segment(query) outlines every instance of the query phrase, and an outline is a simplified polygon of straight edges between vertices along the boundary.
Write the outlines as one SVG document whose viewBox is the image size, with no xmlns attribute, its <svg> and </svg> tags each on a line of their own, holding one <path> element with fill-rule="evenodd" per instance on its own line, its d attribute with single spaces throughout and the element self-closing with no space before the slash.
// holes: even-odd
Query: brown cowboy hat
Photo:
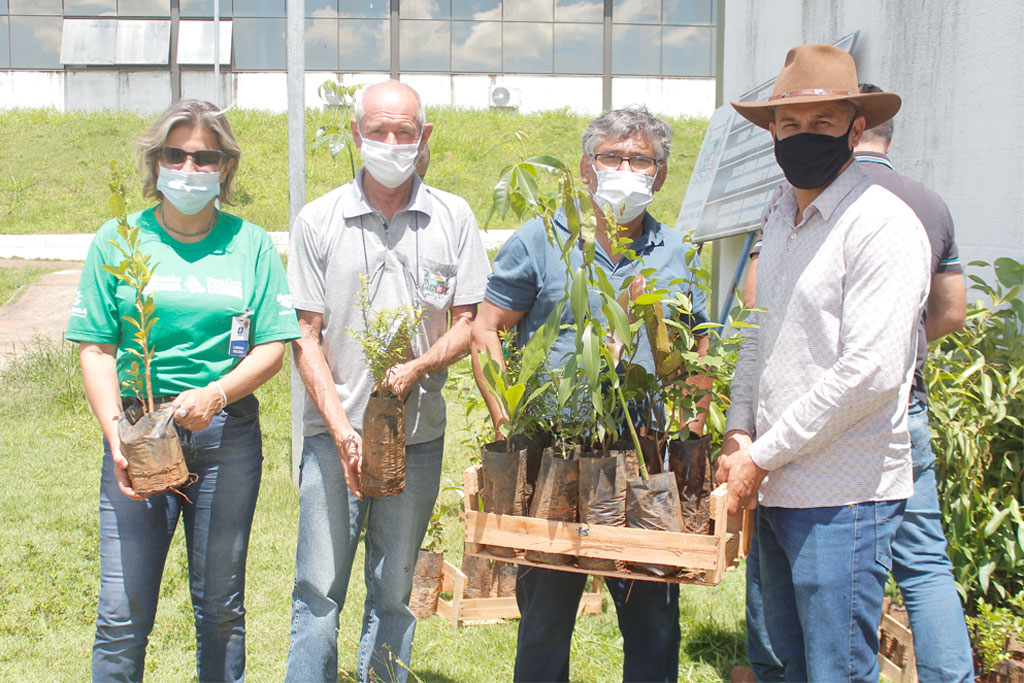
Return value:
<svg viewBox="0 0 1024 683">
<path fill-rule="evenodd" d="M 838 47 L 819 44 L 808 44 L 792 48 L 788 53 L 783 67 L 775 83 L 772 95 L 767 102 L 731 102 L 738 113 L 759 127 L 767 129 L 774 116 L 773 108 L 781 105 L 814 102 L 847 100 L 855 103 L 865 118 L 867 130 L 893 118 L 902 104 L 899 95 L 889 92 L 860 94 L 855 61 L 849 53 Z"/>
</svg>

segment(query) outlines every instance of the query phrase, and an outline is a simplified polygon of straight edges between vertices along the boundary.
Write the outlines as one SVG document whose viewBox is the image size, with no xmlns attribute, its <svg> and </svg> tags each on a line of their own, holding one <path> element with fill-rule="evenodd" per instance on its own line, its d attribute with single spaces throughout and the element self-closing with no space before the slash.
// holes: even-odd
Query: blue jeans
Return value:
<svg viewBox="0 0 1024 683">
<path fill-rule="evenodd" d="M 337 633 L 340 612 L 344 605 L 353 561 L 365 521 L 365 573 L 366 597 L 357 660 L 357 676 L 360 681 L 407 680 L 416 620 L 408 606 L 415 563 L 438 494 L 443 450 L 443 437 L 429 442 L 406 446 L 405 491 L 395 497 L 357 499 L 347 488 L 337 449 L 329 433 L 304 438 L 300 470 L 300 504 L 295 583 L 292 598 L 291 642 L 285 678 L 289 681 L 337 681 Z"/>
<path fill-rule="evenodd" d="M 891 544 L 906 501 L 863 502 L 846 506 L 800 509 L 769 507 L 758 508 L 757 527 L 764 620 L 772 650 L 784 667 L 785 681 L 878 681 L 878 632 L 885 586 L 891 566 Z"/>
<path fill-rule="evenodd" d="M 570 646 L 578 608 L 587 578 L 585 574 L 519 566 L 516 595 L 521 615 L 518 634 L 514 681 L 569 681 Z M 611 578 L 605 580 L 615 604 L 624 650 L 623 681 L 677 681 L 680 635 L 678 603 L 679 584 Z"/>
<path fill-rule="evenodd" d="M 262 475 L 262 445 L 256 398 L 247 396 L 213 418 L 208 428 L 194 433 L 178 429 L 189 470 L 199 477 L 182 491 L 192 502 L 175 493 L 156 494 L 140 502 L 126 497 L 117 488 L 109 446 L 105 441 L 100 495 L 99 516 L 101 574 L 92 667 L 93 681 L 142 681 L 146 647 L 154 622 L 165 559 L 180 516 L 184 524 L 197 643 L 196 664 L 200 681 L 241 681 L 245 671 L 245 568 L 250 531 Z"/>
</svg>

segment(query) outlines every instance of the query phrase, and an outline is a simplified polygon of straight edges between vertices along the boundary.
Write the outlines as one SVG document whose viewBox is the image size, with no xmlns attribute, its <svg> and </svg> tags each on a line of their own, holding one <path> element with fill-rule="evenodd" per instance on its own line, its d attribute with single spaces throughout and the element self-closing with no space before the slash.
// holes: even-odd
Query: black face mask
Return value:
<svg viewBox="0 0 1024 683">
<path fill-rule="evenodd" d="M 775 157 L 787 180 L 795 187 L 802 189 L 816 189 L 826 186 L 837 176 L 844 165 L 852 157 L 853 151 L 847 143 L 853 124 L 852 120 L 850 126 L 845 134 L 838 137 L 828 135 L 809 133 L 800 133 L 781 140 L 776 138 L 774 145 Z"/>
</svg>

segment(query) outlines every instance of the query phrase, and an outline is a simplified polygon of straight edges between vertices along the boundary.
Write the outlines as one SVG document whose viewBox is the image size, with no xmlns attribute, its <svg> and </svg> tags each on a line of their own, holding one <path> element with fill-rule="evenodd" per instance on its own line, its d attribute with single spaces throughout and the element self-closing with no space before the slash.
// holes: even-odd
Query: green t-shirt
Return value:
<svg viewBox="0 0 1024 683">
<path fill-rule="evenodd" d="M 154 396 L 173 395 L 192 388 L 200 388 L 228 373 L 242 358 L 228 354 L 233 317 L 249 311 L 249 349 L 258 344 L 295 339 L 300 335 L 280 256 L 266 231 L 237 217 L 221 212 L 211 233 L 198 243 L 186 244 L 173 239 L 156 222 L 153 208 L 130 215 L 127 222 L 140 227 L 139 240 L 141 251 L 151 255 L 150 265 L 156 264 L 146 294 L 153 294 L 156 320 L 150 335 L 150 343 L 155 352 L 151 368 Z M 65 336 L 70 341 L 117 344 L 117 373 L 123 384 L 128 378 L 127 370 L 137 358 L 124 350 L 129 346 L 138 348 L 134 339 L 135 326 L 121 318 L 135 316 L 135 290 L 102 269 L 101 265 L 119 266 L 123 256 L 109 240 L 123 244 L 113 220 L 101 226 L 89 249 Z M 133 395 L 133 391 L 122 385 L 123 395 Z"/>
</svg>

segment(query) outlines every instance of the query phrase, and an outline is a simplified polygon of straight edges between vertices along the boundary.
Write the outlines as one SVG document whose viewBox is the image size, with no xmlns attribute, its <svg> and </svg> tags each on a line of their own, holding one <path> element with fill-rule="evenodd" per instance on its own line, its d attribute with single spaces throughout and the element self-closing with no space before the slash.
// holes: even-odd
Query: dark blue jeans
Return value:
<svg viewBox="0 0 1024 683">
<path fill-rule="evenodd" d="M 250 530 L 261 480 L 262 446 L 256 397 L 240 400 L 214 417 L 207 428 L 195 433 L 179 430 L 187 463 L 199 479 L 182 490 L 192 502 L 174 493 L 157 494 L 139 502 L 123 496 L 116 483 L 109 446 L 106 441 L 101 484 L 99 514 L 101 574 L 92 665 L 93 681 L 142 681 L 147 640 L 154 623 L 164 563 L 180 516 L 184 525 L 197 641 L 196 664 L 199 681 L 236 681 L 244 679 L 245 665 L 245 569 Z"/>
<path fill-rule="evenodd" d="M 571 640 L 579 603 L 585 587 L 586 574 L 565 572 L 520 566 L 516 591 L 521 617 L 519 626 L 514 681 L 568 681 Z M 677 681 L 680 635 L 678 604 L 679 585 L 658 582 L 608 578 L 606 582 L 616 608 L 619 626 L 623 639 L 623 681 Z"/>
</svg>

